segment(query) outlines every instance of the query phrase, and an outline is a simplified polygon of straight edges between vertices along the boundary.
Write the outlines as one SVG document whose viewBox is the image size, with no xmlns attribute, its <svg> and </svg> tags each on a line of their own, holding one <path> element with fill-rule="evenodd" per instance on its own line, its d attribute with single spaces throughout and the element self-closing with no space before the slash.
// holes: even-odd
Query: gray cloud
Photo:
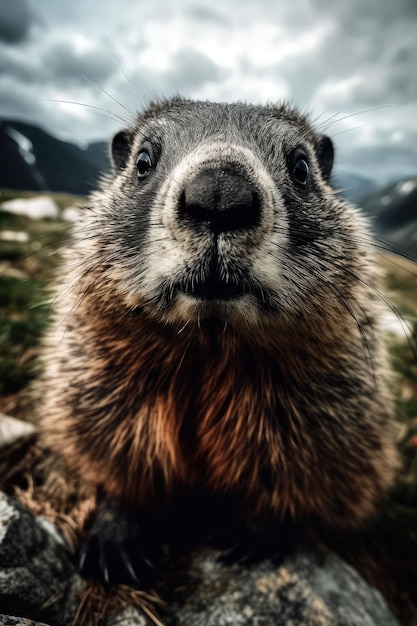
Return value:
<svg viewBox="0 0 417 626">
<path fill-rule="evenodd" d="M 356 107 L 382 105 L 394 100 L 407 102 L 417 91 L 417 82 L 411 78 L 413 70 L 417 66 L 416 23 L 410 22 L 407 15 L 394 12 L 394 6 L 375 2 L 361 3 L 353 1 L 344 5 L 334 22 L 333 30 L 314 54 L 292 59 L 289 65 L 284 64 L 283 70 L 286 75 L 297 98 L 312 98 L 324 81 L 336 83 L 358 78 L 356 86 L 352 80 L 352 87 L 344 94 L 347 99 L 347 104 L 355 103 Z"/>
<path fill-rule="evenodd" d="M 231 23 L 231 19 L 227 16 L 214 10 L 214 8 L 207 8 L 206 5 L 201 4 L 199 5 L 190 7 L 189 15 L 191 19 L 194 19 L 198 21 L 201 21 L 207 24 L 227 25 Z"/>
<path fill-rule="evenodd" d="M 44 108 L 37 95 L 37 90 L 32 87 L 15 81 L 9 77 L 2 77 L 0 80 L 0 98 L 2 106 L 1 116 L 17 119 L 22 118 L 29 121 L 35 119 L 41 119 L 46 118 Z"/>
<path fill-rule="evenodd" d="M 37 58 L 33 55 L 28 56 L 22 50 L 17 47 L 12 47 L 0 42 L 0 80 L 5 77 L 10 77 L 16 82 L 20 82 L 26 84 L 38 83 L 42 78 L 42 69 Z"/>
<path fill-rule="evenodd" d="M 402 145 L 391 145 L 361 146 L 360 148 L 353 146 L 343 154 L 341 159 L 337 160 L 339 165 L 345 165 L 374 179 L 378 184 L 383 185 L 400 178 L 404 178 L 416 175 L 417 151 L 417 132 L 413 132 L 410 137 L 410 141 Z"/>
<path fill-rule="evenodd" d="M 170 97 L 179 94 L 187 97 L 195 90 L 209 84 L 221 81 L 227 73 L 226 69 L 220 67 L 207 56 L 189 48 L 185 48 L 173 55 L 171 65 L 168 69 L 159 71 L 142 63 L 135 63 L 132 67 L 124 68 L 126 72 L 126 77 L 121 70 L 117 69 L 107 87 L 108 92 L 119 100 L 123 105 L 132 107 L 135 111 L 142 110 L 147 103 L 156 98 Z"/>
<path fill-rule="evenodd" d="M 24 0 L 13 0 L 9 1 L 3 0 L 0 3 L 0 40 L 4 41 L 10 44 L 14 44 L 23 41 L 27 36 L 34 20 L 34 16 Z"/>
<path fill-rule="evenodd" d="M 185 48 L 175 54 L 172 60 L 172 69 L 155 76 L 156 79 L 168 94 L 178 93 L 185 94 L 189 93 L 193 89 L 197 89 L 210 82 L 220 81 L 224 77 L 227 72 L 214 63 L 209 57 L 197 51 L 187 48 Z"/>
<path fill-rule="evenodd" d="M 46 72 L 52 80 L 59 82 L 73 81 L 78 82 L 82 81 L 84 76 L 96 82 L 101 82 L 108 78 L 115 71 L 115 67 L 111 61 L 112 56 L 110 50 L 99 43 L 95 44 L 92 48 L 82 51 L 76 48 L 73 42 L 69 41 L 60 42 L 56 41 L 46 50 L 43 56 L 43 61 Z"/>
</svg>

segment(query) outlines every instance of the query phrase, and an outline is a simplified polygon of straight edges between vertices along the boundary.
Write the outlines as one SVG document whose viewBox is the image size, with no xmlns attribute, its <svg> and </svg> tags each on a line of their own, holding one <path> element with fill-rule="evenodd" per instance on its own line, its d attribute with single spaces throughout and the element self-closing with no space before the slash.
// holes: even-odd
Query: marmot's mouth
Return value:
<svg viewBox="0 0 417 626">
<path fill-rule="evenodd" d="M 187 281 L 183 284 L 179 286 L 179 291 L 193 297 L 209 300 L 217 299 L 218 300 L 227 300 L 240 298 L 250 291 L 248 287 L 243 281 L 231 280 L 226 281 L 215 275 L 210 275 L 203 280 Z"/>
</svg>

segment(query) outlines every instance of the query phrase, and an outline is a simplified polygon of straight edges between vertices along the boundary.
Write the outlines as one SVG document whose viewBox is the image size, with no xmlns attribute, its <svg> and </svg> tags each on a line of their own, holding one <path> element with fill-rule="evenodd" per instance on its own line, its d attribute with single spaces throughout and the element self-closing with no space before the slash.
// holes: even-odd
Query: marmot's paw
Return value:
<svg viewBox="0 0 417 626">
<path fill-rule="evenodd" d="M 106 501 L 98 510 L 88 535 L 81 545 L 79 555 L 79 566 L 81 575 L 85 578 L 96 578 L 106 585 L 124 584 L 141 589 L 147 588 L 155 582 L 161 559 L 161 546 L 156 543 L 154 537 L 155 530 L 144 514 L 131 511 L 123 507 L 119 507 L 112 502 Z"/>
</svg>

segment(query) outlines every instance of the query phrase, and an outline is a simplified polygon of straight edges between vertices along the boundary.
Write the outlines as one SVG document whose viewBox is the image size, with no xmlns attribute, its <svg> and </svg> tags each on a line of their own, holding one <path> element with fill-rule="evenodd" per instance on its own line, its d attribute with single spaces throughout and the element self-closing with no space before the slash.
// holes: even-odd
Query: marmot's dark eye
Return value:
<svg viewBox="0 0 417 626">
<path fill-rule="evenodd" d="M 137 168 L 138 178 L 143 178 L 147 176 L 152 169 L 153 165 L 151 157 L 146 150 L 142 150 L 139 154 L 136 162 Z"/>
<path fill-rule="evenodd" d="M 292 178 L 295 183 L 302 189 L 305 189 L 307 185 L 310 168 L 309 169 L 308 158 L 304 152 L 300 149 L 296 149 L 292 156 L 290 169 Z"/>
</svg>

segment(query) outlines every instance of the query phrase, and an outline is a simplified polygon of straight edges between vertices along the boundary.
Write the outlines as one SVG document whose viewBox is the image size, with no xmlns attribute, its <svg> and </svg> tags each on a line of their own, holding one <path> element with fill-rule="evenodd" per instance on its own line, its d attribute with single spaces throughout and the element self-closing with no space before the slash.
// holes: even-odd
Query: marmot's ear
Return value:
<svg viewBox="0 0 417 626">
<path fill-rule="evenodd" d="M 331 140 L 328 136 L 324 135 L 319 135 L 316 141 L 315 146 L 318 159 L 323 177 L 327 180 L 329 179 L 333 164 L 334 156 L 334 151 L 333 144 Z"/>
<path fill-rule="evenodd" d="M 110 147 L 110 154 L 113 167 L 114 171 L 117 172 L 126 167 L 127 162 L 129 154 L 131 138 L 130 132 L 126 129 L 118 132 L 114 136 L 111 142 Z"/>
</svg>

